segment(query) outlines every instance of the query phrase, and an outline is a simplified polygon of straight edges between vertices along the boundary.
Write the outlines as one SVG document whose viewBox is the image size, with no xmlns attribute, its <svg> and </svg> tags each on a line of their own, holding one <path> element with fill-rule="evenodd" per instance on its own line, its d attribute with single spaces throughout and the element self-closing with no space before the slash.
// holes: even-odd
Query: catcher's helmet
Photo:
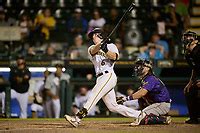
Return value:
<svg viewBox="0 0 200 133">
<path fill-rule="evenodd" d="M 152 71 L 152 66 L 153 68 L 152 64 L 153 63 L 149 60 L 144 59 L 146 60 L 143 59 L 137 59 L 134 64 L 133 72 L 133 76 L 139 76 L 143 75 L 143 71 L 144 67 L 146 67 L 150 68 L 150 71 Z"/>
<path fill-rule="evenodd" d="M 101 28 L 94 28 L 93 30 L 88 33 L 88 36 L 91 40 L 93 36 L 93 34 L 98 33 L 99 33 L 99 37 L 103 39 L 103 32 Z"/>
</svg>

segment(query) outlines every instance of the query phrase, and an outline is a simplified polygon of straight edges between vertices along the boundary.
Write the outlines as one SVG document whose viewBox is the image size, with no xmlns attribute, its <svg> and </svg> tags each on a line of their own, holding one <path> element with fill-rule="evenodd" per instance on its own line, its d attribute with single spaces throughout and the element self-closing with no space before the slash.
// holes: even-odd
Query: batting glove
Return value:
<svg viewBox="0 0 200 133">
<path fill-rule="evenodd" d="M 116 100 L 117 104 L 122 104 L 123 106 L 123 103 L 127 101 L 127 98 L 122 96 L 120 97 L 116 97 Z"/>
<path fill-rule="evenodd" d="M 106 54 L 108 51 L 107 44 L 106 43 L 102 43 L 100 49 L 102 49 L 102 52 L 103 50 Z"/>
</svg>

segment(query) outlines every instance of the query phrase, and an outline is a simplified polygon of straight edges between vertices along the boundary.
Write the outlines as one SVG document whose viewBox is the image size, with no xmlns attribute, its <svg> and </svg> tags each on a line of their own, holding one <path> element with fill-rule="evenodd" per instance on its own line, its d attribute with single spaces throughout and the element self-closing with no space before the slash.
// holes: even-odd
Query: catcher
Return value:
<svg viewBox="0 0 200 133">
<path fill-rule="evenodd" d="M 186 102 L 188 107 L 189 115 L 190 119 L 189 119 L 186 121 L 185 122 L 189 124 L 197 124 L 199 123 L 198 119 L 200 116 L 200 110 L 198 107 L 200 104 L 200 96 L 198 96 L 200 93 L 200 80 L 197 79 L 199 79 L 198 76 L 200 76 L 200 43 L 199 45 L 200 40 L 200 36 L 198 36 L 195 32 L 189 31 L 188 31 L 183 34 L 182 40 L 184 47 L 184 52 L 186 60 L 189 65 L 192 69 L 192 71 L 190 79 L 188 83 L 184 89 L 184 93 L 186 98 Z"/>
<path fill-rule="evenodd" d="M 139 59 L 135 62 L 134 67 L 134 75 L 138 77 L 141 81 L 141 85 L 137 91 L 131 95 L 127 97 L 123 97 L 117 98 L 117 104 L 121 104 L 126 101 L 138 99 L 139 105 L 140 105 L 140 109 L 145 113 L 145 117 L 140 121 L 137 119 L 132 123 L 131 124 L 132 126 L 137 125 L 148 124 L 168 124 L 172 121 L 171 120 L 170 116 L 163 116 L 165 115 L 169 112 L 171 103 L 169 93 L 164 83 L 158 78 L 153 74 L 151 61 Z"/>
</svg>

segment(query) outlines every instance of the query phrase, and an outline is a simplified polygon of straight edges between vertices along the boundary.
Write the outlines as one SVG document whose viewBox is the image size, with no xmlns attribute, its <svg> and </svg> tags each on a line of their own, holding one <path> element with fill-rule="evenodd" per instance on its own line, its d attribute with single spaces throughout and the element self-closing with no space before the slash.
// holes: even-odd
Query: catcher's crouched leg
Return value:
<svg viewBox="0 0 200 133">
<path fill-rule="evenodd" d="M 140 125 L 145 125 L 160 124 L 170 124 L 171 122 L 171 117 L 169 116 L 157 116 L 151 113 L 151 114 L 145 116 L 145 117 L 140 123 Z"/>
</svg>

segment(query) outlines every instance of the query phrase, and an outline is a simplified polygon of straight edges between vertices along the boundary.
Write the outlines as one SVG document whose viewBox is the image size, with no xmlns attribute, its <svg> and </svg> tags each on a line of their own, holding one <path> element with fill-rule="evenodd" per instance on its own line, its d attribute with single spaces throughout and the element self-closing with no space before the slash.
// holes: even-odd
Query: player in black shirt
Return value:
<svg viewBox="0 0 200 133">
<path fill-rule="evenodd" d="M 189 114 L 190 119 L 186 121 L 186 123 L 191 124 L 199 124 L 198 119 L 200 116 L 200 108 L 199 110 L 200 103 L 200 99 L 198 95 L 198 92 L 200 92 L 200 80 L 198 80 L 200 75 L 200 38 L 196 33 L 191 31 L 188 31 L 184 33 L 182 39 L 184 46 L 184 51 L 186 60 L 189 65 L 192 69 L 192 70 L 191 76 L 189 82 L 184 89 L 184 93 L 185 95 L 188 108 Z"/>
<path fill-rule="evenodd" d="M 20 56 L 17 59 L 17 67 L 15 67 L 11 68 L 10 74 L 9 78 L 11 86 L 11 98 L 16 98 L 18 100 L 20 107 L 21 111 L 20 118 L 27 118 L 27 114 L 28 98 L 29 80 L 30 80 L 31 74 L 27 67 L 26 68 L 24 57 Z"/>
</svg>

